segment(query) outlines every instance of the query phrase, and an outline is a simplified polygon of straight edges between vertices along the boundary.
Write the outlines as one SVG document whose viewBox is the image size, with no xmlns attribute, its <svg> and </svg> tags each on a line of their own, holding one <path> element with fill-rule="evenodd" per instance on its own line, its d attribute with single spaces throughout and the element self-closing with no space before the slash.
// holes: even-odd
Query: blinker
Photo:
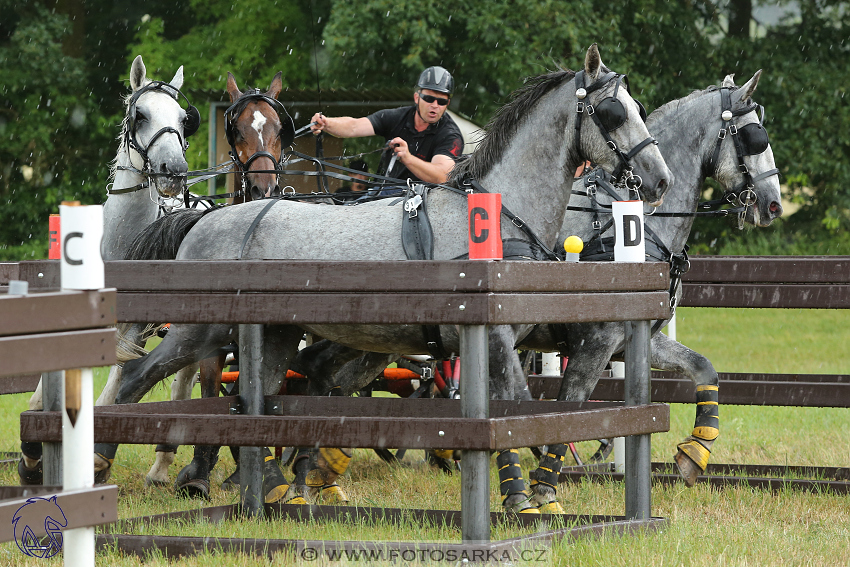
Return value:
<svg viewBox="0 0 850 567">
<path fill-rule="evenodd" d="M 763 153 L 769 147 L 769 138 L 766 130 L 761 124 L 755 123 L 750 123 L 738 129 L 737 134 L 740 140 L 743 151 L 743 155 L 757 155 Z"/>
</svg>

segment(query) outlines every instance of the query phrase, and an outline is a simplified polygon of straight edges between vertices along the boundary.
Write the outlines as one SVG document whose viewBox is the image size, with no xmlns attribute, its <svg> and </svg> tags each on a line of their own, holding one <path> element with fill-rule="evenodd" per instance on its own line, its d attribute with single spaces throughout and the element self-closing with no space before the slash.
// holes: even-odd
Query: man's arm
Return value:
<svg viewBox="0 0 850 567">
<path fill-rule="evenodd" d="M 369 119 L 365 117 L 361 118 L 345 117 L 327 117 L 320 113 L 316 113 L 310 121 L 315 123 L 311 128 L 313 135 L 323 131 L 333 136 L 341 138 L 347 138 L 371 136 L 375 135 L 374 129 Z"/>
<path fill-rule="evenodd" d="M 407 142 L 401 138 L 397 137 L 390 141 L 390 146 L 395 145 L 394 151 L 399 161 L 401 161 L 410 172 L 423 181 L 433 183 L 444 183 L 448 180 L 448 175 L 455 163 L 453 159 L 446 155 L 440 154 L 435 155 L 430 162 L 421 159 L 411 154 L 409 150 Z"/>
</svg>

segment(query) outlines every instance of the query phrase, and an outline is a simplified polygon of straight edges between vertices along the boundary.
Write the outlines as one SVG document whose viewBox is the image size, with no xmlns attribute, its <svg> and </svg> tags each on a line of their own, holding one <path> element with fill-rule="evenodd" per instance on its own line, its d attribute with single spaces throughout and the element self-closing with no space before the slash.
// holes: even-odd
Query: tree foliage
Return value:
<svg viewBox="0 0 850 567">
<path fill-rule="evenodd" d="M 758 233 L 759 246 L 770 251 L 798 250 L 803 235 L 823 243 L 817 252 L 850 252 L 850 141 L 844 132 L 850 115 L 845 95 L 850 66 L 848 39 L 850 8 L 840 0 L 802 0 L 794 3 L 800 13 L 760 30 L 757 36 L 746 32 L 750 0 L 668 2 L 664 0 L 613 0 L 603 5 L 586 0 L 558 1 L 468 0 L 459 4 L 435 0 L 259 0 L 249 3 L 215 0 L 114 2 L 107 0 L 0 0 L 0 73 L 0 191 L 6 220 L 0 228 L 0 256 L 19 257 L 45 247 L 46 217 L 62 199 L 76 198 L 92 204 L 103 201 L 109 161 L 114 155 L 130 61 L 142 53 L 150 76 L 167 79 L 184 64 L 187 93 L 224 93 L 225 73 L 232 72 L 241 86 L 265 87 L 277 71 L 282 71 L 287 89 L 411 87 L 424 66 L 440 64 L 454 73 L 458 86 L 454 107 L 483 125 L 525 78 L 560 67 L 580 68 L 587 46 L 598 41 L 604 61 L 617 71 L 629 73 L 632 92 L 650 109 L 719 81 L 734 72 L 741 83 L 761 67 L 764 71 L 756 99 L 768 109 L 767 128 L 788 195 L 803 207 L 792 217 Z M 754 235 L 739 233 L 729 221 L 698 221 L 692 242 L 701 253 L 737 250 Z M 187 156 L 193 168 L 206 165 L 205 123 Z M 189 96 L 207 117 L 203 97 Z"/>
</svg>

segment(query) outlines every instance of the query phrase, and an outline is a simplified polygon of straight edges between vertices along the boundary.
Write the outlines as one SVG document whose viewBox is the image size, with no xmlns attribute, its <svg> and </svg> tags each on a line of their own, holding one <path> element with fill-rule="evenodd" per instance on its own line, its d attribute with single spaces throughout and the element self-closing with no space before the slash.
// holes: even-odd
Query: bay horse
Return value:
<svg viewBox="0 0 850 567">
<path fill-rule="evenodd" d="M 524 221 L 526 230 L 507 222 L 502 225 L 503 236 L 548 250 L 554 243 L 569 200 L 573 171 L 587 159 L 619 177 L 631 179 L 645 201 L 659 205 L 672 177 L 641 118 L 640 108 L 624 86 L 624 79 L 604 66 L 595 43 L 587 52 L 583 71 L 557 71 L 529 80 L 496 115 L 485 138 L 463 168 L 466 178 L 430 188 L 428 207 L 434 235 L 433 259 L 462 258 L 467 252 L 467 208 L 463 188 L 472 181 L 490 191 L 501 193 L 504 206 Z M 318 207 L 283 199 L 249 203 L 208 213 L 181 211 L 153 223 L 135 243 L 151 257 L 175 257 L 179 259 L 222 259 L 231 258 L 357 260 L 402 260 L 407 258 L 399 237 L 404 212 L 398 202 L 375 201 L 351 207 Z M 379 352 L 429 353 L 420 326 L 266 325 L 266 348 L 262 362 L 265 395 L 276 394 L 305 330 L 357 349 Z M 162 343 L 147 356 L 128 363 L 116 402 L 135 403 L 158 381 L 212 349 L 229 342 L 235 334 L 234 325 L 174 325 Z M 490 366 L 504 371 L 491 376 L 490 396 L 497 399 L 531 399 L 514 346 L 520 327 L 494 326 L 489 330 Z M 503 504 L 509 509 L 538 511 L 529 504 L 529 495 L 511 485 Z M 444 348 L 459 351 L 459 337 L 453 325 L 440 328 Z M 96 451 L 106 459 L 114 458 L 116 444 L 97 444 Z M 335 238 L 327 239 L 327 227 L 335 227 Z M 162 240 L 170 235 L 171 247 Z"/>
<path fill-rule="evenodd" d="M 200 121 L 198 110 L 188 102 L 180 90 L 184 81 L 183 66 L 179 68 L 170 82 L 148 79 L 141 54 L 132 61 L 129 79 L 131 91 L 125 99 L 125 115 L 122 122 L 118 152 L 110 167 L 111 182 L 107 187 L 107 197 L 104 207 L 104 233 L 101 248 L 103 260 L 122 260 L 133 240 L 169 206 L 170 200 L 181 196 L 186 184 L 188 169 L 185 153 L 188 143 L 187 138 L 197 131 Z M 122 362 L 144 354 L 143 345 L 148 336 L 143 325 L 123 325 L 119 327 L 118 360 Z M 41 483 L 41 443 L 23 443 L 19 471 L 23 484 Z M 97 406 L 113 403 L 122 367 L 112 366 L 106 387 L 97 401 Z M 41 381 L 29 403 L 30 410 L 42 410 Z"/>
</svg>

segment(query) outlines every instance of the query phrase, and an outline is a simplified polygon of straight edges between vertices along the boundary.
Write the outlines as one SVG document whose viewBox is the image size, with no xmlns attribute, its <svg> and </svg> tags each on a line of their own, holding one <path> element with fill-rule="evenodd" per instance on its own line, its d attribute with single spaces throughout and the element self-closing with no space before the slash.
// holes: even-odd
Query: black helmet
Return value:
<svg viewBox="0 0 850 567">
<path fill-rule="evenodd" d="M 451 74 L 444 68 L 440 66 L 433 66 L 425 69 L 420 76 L 417 85 L 418 89 L 427 89 L 451 95 L 454 87 L 454 82 Z"/>
</svg>

